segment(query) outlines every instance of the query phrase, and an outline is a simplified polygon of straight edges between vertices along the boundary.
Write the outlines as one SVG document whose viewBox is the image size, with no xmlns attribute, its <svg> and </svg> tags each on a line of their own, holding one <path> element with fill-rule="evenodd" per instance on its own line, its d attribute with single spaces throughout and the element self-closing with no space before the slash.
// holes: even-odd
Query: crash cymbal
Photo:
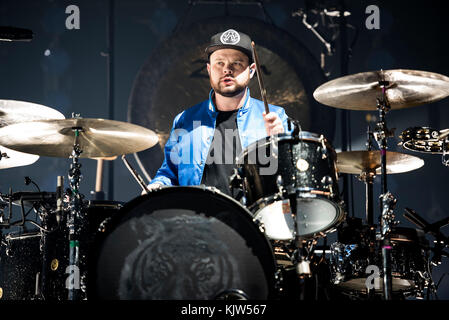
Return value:
<svg viewBox="0 0 449 320">
<path fill-rule="evenodd" d="M 376 171 L 376 175 L 381 174 L 381 156 L 380 151 L 346 151 L 337 153 L 337 170 L 342 173 L 357 174 L 367 173 Z M 397 152 L 393 152 L 387 151 L 386 159 L 387 161 L 387 174 L 391 174 L 402 173 L 418 169 L 424 165 L 424 161 L 417 157 Z"/>
<path fill-rule="evenodd" d="M 382 88 L 379 82 L 383 80 L 388 81 L 386 93 L 386 97 L 392 110 L 406 108 L 425 104 L 437 101 L 446 97 L 449 95 L 449 78 L 439 74 L 429 72 L 412 70 L 399 69 L 395 70 L 391 70 L 367 72 L 341 77 L 325 83 L 316 89 L 314 93 L 314 98 L 319 102 L 328 106 L 344 109 L 369 111 L 372 110 L 377 110 L 377 98 L 382 98 Z"/>
<path fill-rule="evenodd" d="M 23 101 L 9 100 L 0 100 L 0 127 L 2 127 L 13 124 L 26 121 L 42 120 L 49 119 L 65 119 L 64 115 L 58 111 L 54 109 L 38 104 Z"/>
<path fill-rule="evenodd" d="M 9 149 L 0 145 L 1 160 L 0 158 L 0 169 L 4 169 L 23 166 L 29 165 L 35 163 L 39 159 L 38 155 L 24 153 Z"/>
<path fill-rule="evenodd" d="M 14 150 L 44 156 L 68 158 L 71 156 L 75 139 L 75 129 L 79 130 L 78 143 L 82 151 L 80 158 L 87 158 L 110 157 L 141 151 L 154 146 L 158 141 L 157 135 L 153 131 L 131 123 L 111 120 L 82 118 L 70 118 L 72 119 L 54 120 L 42 120 L 19 123 L 0 128 L 0 143 Z"/>
</svg>

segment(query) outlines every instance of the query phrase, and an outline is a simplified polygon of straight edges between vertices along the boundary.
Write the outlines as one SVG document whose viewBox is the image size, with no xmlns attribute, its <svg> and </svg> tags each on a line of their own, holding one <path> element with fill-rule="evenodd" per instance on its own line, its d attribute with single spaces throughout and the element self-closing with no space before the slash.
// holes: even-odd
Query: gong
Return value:
<svg viewBox="0 0 449 320">
<path fill-rule="evenodd" d="M 318 63 L 307 48 L 287 32 L 257 19 L 246 17 L 219 17 L 194 23 L 175 33 L 154 50 L 139 71 L 135 80 L 131 93 L 128 106 L 128 121 L 155 131 L 159 138 L 159 144 L 149 149 L 135 154 L 137 162 L 147 177 L 153 177 L 164 160 L 164 145 L 168 139 L 175 115 L 200 102 L 208 99 L 210 85 L 206 67 L 207 57 L 204 51 L 213 35 L 231 28 L 248 34 L 255 43 L 263 79 L 266 89 L 268 103 L 284 107 L 288 116 L 300 121 L 302 130 L 323 134 L 329 140 L 333 140 L 335 128 L 335 109 L 323 106 L 313 99 L 313 93 L 316 88 L 327 80 Z M 249 86 L 252 98 L 262 99 L 257 79 L 253 77 Z"/>
</svg>

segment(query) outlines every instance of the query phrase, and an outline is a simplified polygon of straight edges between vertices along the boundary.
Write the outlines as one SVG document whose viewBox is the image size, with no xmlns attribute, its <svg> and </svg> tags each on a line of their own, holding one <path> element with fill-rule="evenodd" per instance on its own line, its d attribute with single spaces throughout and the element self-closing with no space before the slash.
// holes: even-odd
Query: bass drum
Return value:
<svg viewBox="0 0 449 320">
<path fill-rule="evenodd" d="M 96 261 L 91 261 L 91 268 L 89 272 L 89 299 L 126 300 L 168 300 L 259 299 L 269 299 L 274 293 L 275 262 L 270 244 L 263 234 L 254 223 L 250 212 L 233 199 L 212 188 L 200 187 L 166 187 L 136 198 L 124 206 L 119 214 L 103 223 L 103 230 L 97 234 L 95 254 Z"/>
</svg>

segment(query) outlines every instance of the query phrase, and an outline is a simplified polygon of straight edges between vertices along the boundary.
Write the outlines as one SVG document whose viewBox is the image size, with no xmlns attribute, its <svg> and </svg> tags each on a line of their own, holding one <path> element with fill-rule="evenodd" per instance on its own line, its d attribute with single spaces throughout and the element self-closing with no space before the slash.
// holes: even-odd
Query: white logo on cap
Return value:
<svg viewBox="0 0 449 320">
<path fill-rule="evenodd" d="M 240 40 L 240 36 L 238 32 L 232 29 L 230 29 L 226 31 L 221 35 L 220 40 L 223 44 L 232 44 L 230 45 L 237 44 Z"/>
</svg>

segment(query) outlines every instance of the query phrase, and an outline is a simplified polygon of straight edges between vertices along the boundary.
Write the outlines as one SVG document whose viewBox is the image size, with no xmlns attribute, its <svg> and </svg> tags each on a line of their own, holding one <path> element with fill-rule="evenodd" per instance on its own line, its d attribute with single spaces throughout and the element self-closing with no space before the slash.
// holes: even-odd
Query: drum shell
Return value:
<svg viewBox="0 0 449 320">
<path fill-rule="evenodd" d="M 275 139 L 275 147 L 271 148 L 270 137 L 257 141 L 242 152 L 237 161 L 238 169 L 242 182 L 246 204 L 249 208 L 259 200 L 280 193 L 279 186 L 285 195 L 306 193 L 310 196 L 324 194 L 334 202 L 340 202 L 339 195 L 338 177 L 336 169 L 336 154 L 331 144 L 325 138 L 309 132 L 303 132 L 301 138 L 285 135 L 280 135 Z M 270 163 L 277 163 L 277 170 L 271 174 L 265 174 L 267 167 L 269 167 L 261 161 Z M 274 156 L 270 154 L 274 150 Z"/>
<path fill-rule="evenodd" d="M 95 240 L 94 256 L 98 259 L 89 267 L 89 296 L 94 299 L 107 300 L 127 299 L 138 300 L 197 300 L 219 299 L 222 293 L 228 290 L 242 291 L 247 299 L 265 299 L 274 296 L 274 277 L 275 267 L 274 256 L 269 242 L 253 221 L 250 212 L 233 199 L 215 189 L 199 187 L 168 187 L 137 198 L 126 204 L 118 215 L 104 223 L 102 232 L 98 233 Z M 217 290 L 194 293 L 188 290 L 191 286 L 195 287 L 195 283 L 190 282 L 190 273 L 198 261 L 208 261 L 209 276 L 201 273 L 203 287 L 207 285 L 210 277 L 217 280 L 216 273 L 223 279 L 229 283 L 237 281 L 236 287 L 224 287 L 216 286 Z M 257 282 L 251 282 L 252 275 L 244 266 L 256 263 Z M 231 274 L 219 274 L 223 270 L 233 263 L 233 269 Z M 143 279 L 153 279 L 149 282 L 129 280 L 135 276 L 139 276 Z M 143 261 L 149 264 L 138 270 L 134 267 Z M 214 259 L 220 259 L 220 266 L 224 268 L 217 271 Z M 169 291 L 173 282 L 179 283 L 175 291 Z M 234 248 L 241 248 L 243 252 L 228 252 Z M 242 271 L 247 272 L 245 276 L 237 274 Z M 166 230 L 160 233 L 159 226 Z M 126 270 L 134 270 L 131 274 Z M 151 229 L 151 233 L 145 233 Z M 143 286 L 149 283 L 149 287 Z"/>
<path fill-rule="evenodd" d="M 66 287 L 66 281 L 69 275 L 67 268 L 69 265 L 69 248 L 68 231 L 65 219 L 62 224 L 62 228 L 51 233 L 46 237 L 47 245 L 47 260 L 44 266 L 46 273 L 45 281 L 43 284 L 44 300 L 67 300 L 68 295 L 68 291 Z M 80 266 L 80 276 L 85 278 L 81 281 L 81 285 L 87 286 L 87 273 L 92 256 L 91 252 L 93 247 L 95 236 L 101 226 L 102 222 L 111 218 L 118 213 L 124 204 L 124 202 L 104 200 L 91 200 L 86 203 L 86 207 L 83 210 L 85 219 L 84 230 L 79 236 Z M 83 292 L 82 297 L 86 297 L 87 293 Z"/>
<path fill-rule="evenodd" d="M 420 230 L 408 228 L 397 228 L 390 233 L 391 253 L 392 292 L 414 292 L 423 288 L 424 283 L 429 274 L 429 244 Z M 377 240 L 373 249 L 369 247 L 368 241 L 360 243 L 354 244 L 333 243 L 331 247 L 331 282 L 338 288 L 344 291 L 350 291 L 362 293 L 366 292 L 367 288 L 365 282 L 370 274 L 366 272 L 369 265 L 377 266 L 379 270 L 381 280 L 383 276 L 382 242 Z M 376 288 L 376 292 L 381 292 L 383 288 L 380 280 L 380 287 Z"/>
<path fill-rule="evenodd" d="M 335 226 L 341 222 L 345 215 L 339 195 L 338 177 L 336 167 L 336 154 L 331 144 L 321 135 L 303 131 L 298 136 L 282 135 L 264 138 L 254 143 L 244 150 L 237 160 L 237 166 L 246 205 L 254 213 L 255 219 L 263 225 L 267 237 L 274 240 L 284 240 L 291 241 L 297 236 L 304 238 L 322 237 L 325 233 L 335 230 Z"/>
<path fill-rule="evenodd" d="M 59 227 L 53 226 L 46 226 L 54 231 L 46 233 L 35 232 L 13 235 L 9 240 L 4 242 L 0 249 L 0 287 L 3 293 L 1 300 L 44 300 L 53 301 L 58 300 L 62 301 L 68 299 L 68 292 L 66 285 L 68 274 L 66 270 L 69 264 L 69 248 L 68 231 L 64 214 Z M 99 227 L 101 222 L 115 214 L 122 206 L 123 202 L 111 201 L 89 201 L 84 211 L 87 220 L 86 229 L 80 238 L 81 263 L 80 267 L 81 271 L 87 270 L 90 249 L 92 244 L 93 238 Z"/>
<path fill-rule="evenodd" d="M 15 234 L 24 238 L 18 238 L 5 241 L 0 248 L 0 287 L 1 291 L 0 300 L 31 300 L 35 298 L 36 286 L 36 277 L 42 272 L 42 259 L 40 253 L 40 234 L 36 232 L 29 233 Z"/>
</svg>

